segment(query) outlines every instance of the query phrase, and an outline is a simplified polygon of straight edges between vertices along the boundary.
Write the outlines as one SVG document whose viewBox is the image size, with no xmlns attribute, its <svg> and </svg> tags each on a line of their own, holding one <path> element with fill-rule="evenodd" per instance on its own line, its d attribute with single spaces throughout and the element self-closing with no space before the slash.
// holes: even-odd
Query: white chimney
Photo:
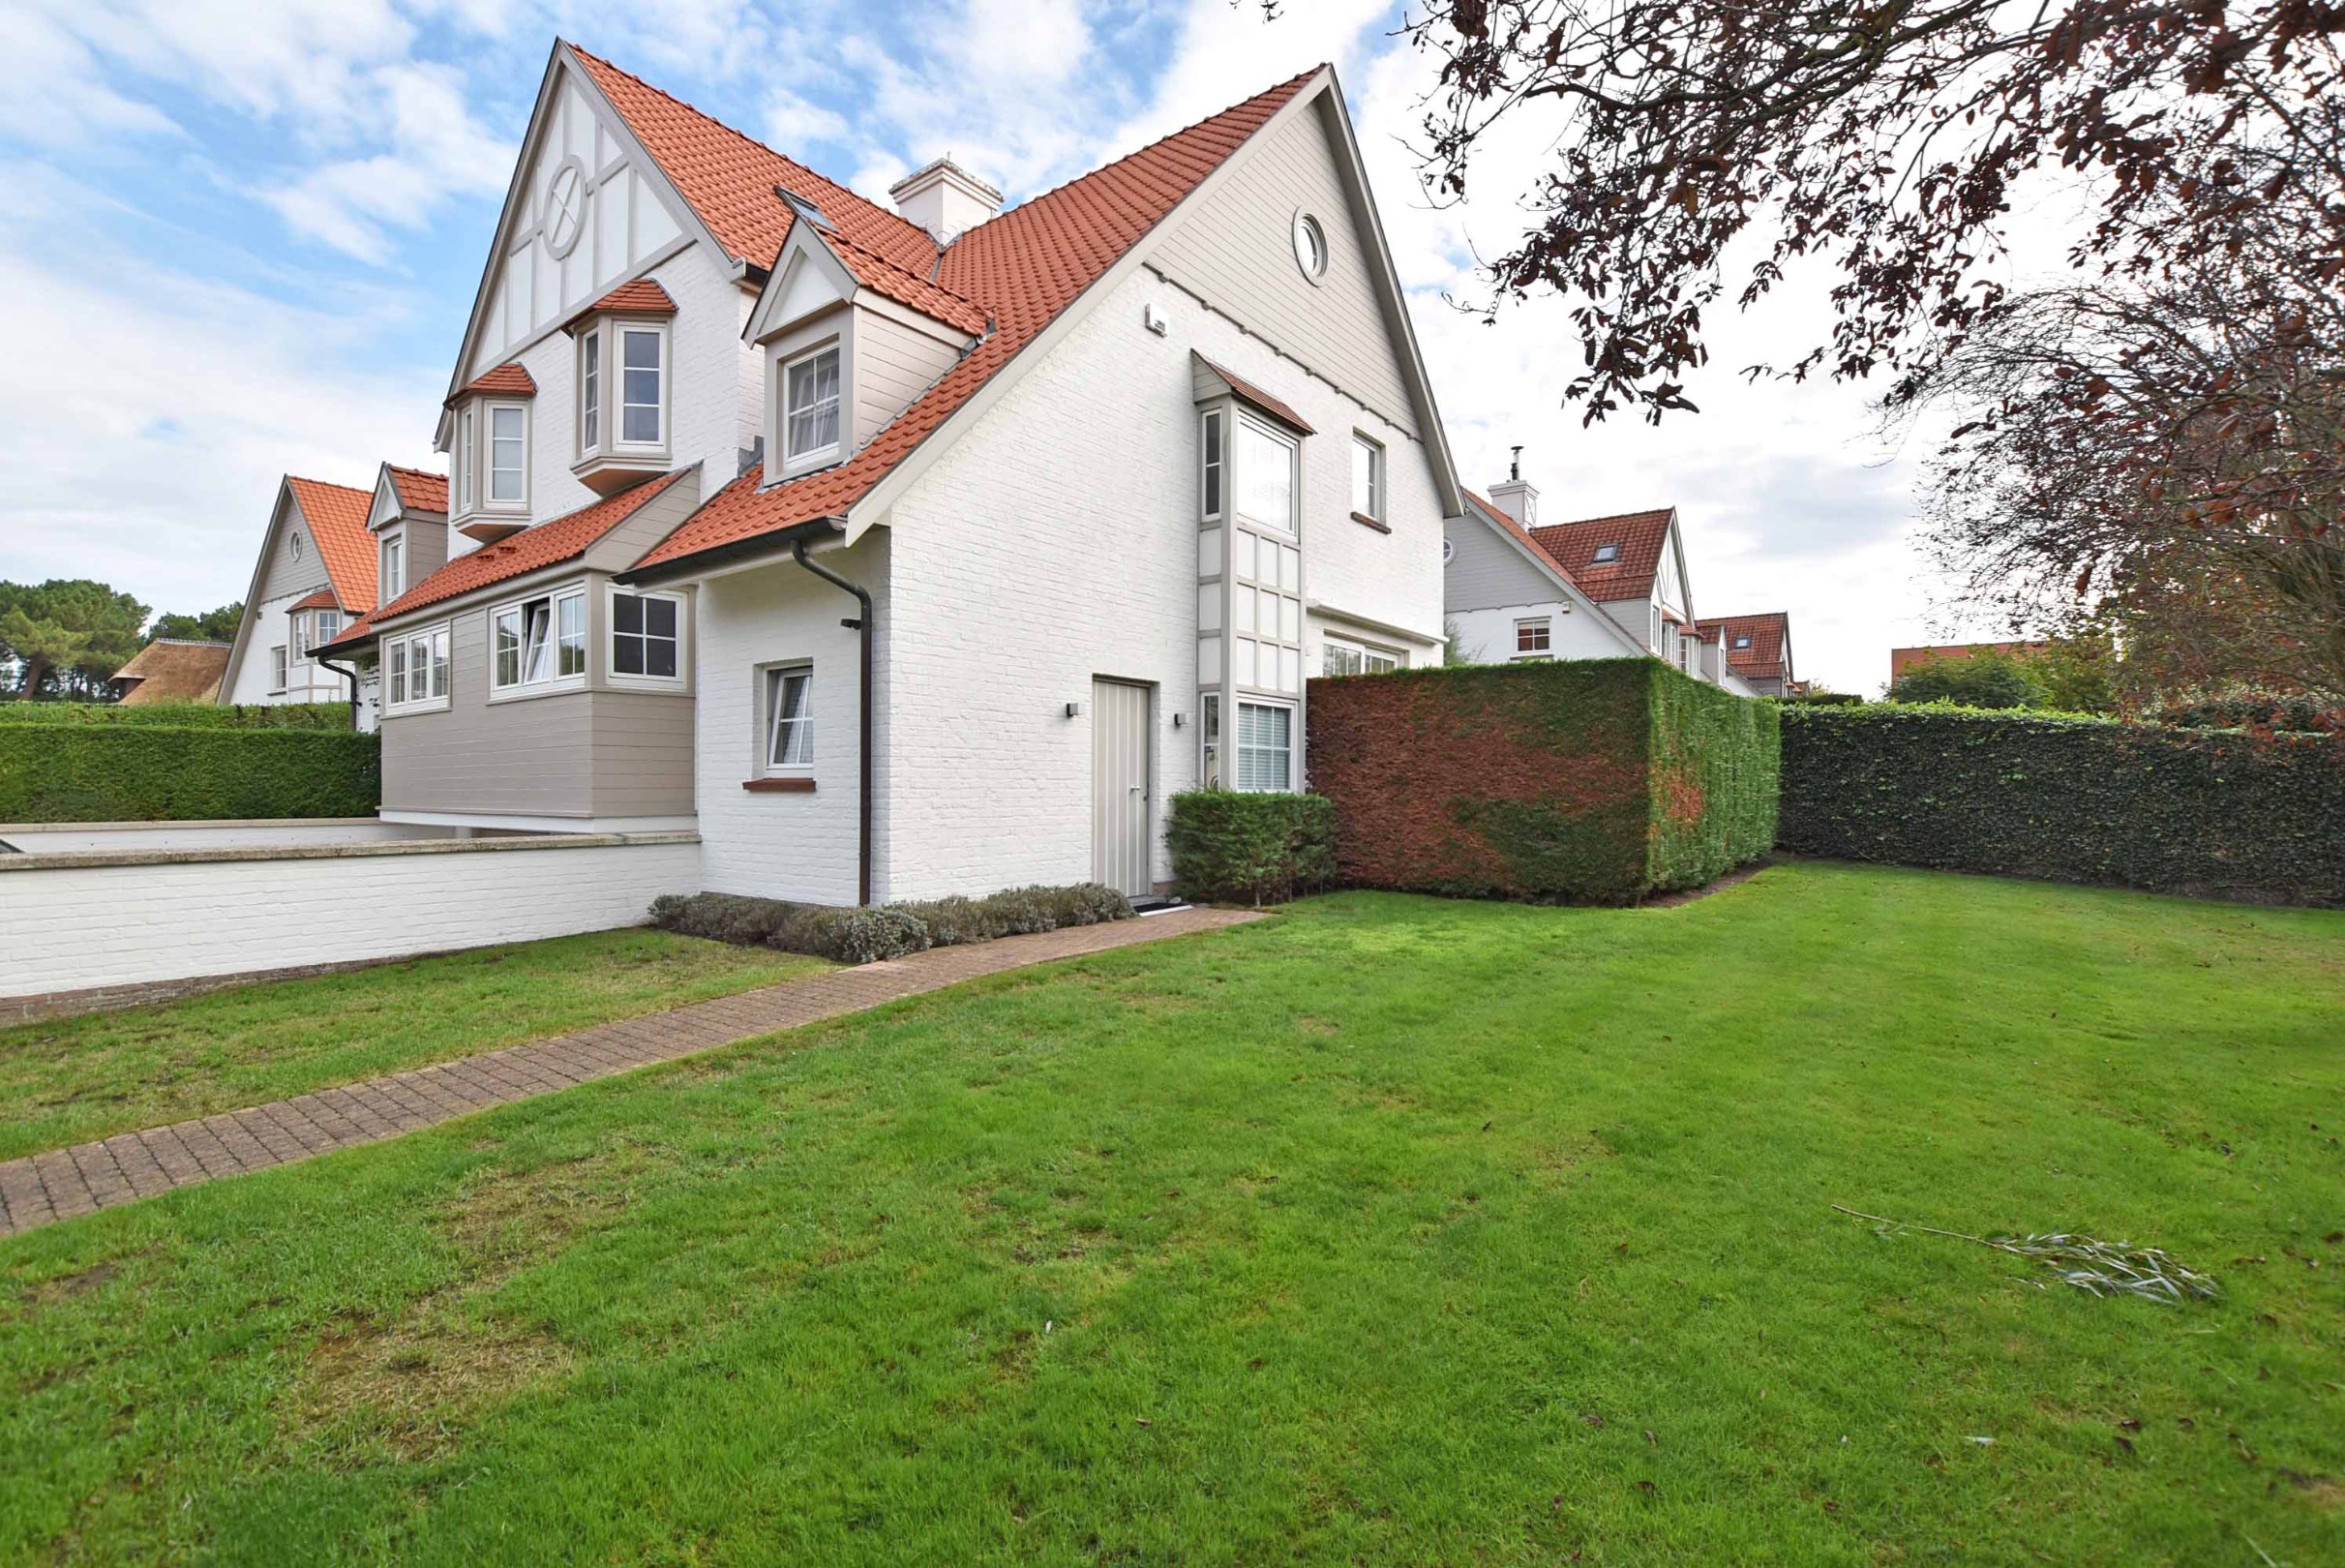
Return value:
<svg viewBox="0 0 2345 1568">
<path fill-rule="evenodd" d="M 1506 480 L 1491 487 L 1490 496 L 1495 505 L 1526 529 L 1538 527 L 1538 493 L 1535 487 L 1522 480 L 1520 473 L 1520 444 L 1511 447 L 1510 472 Z"/>
<path fill-rule="evenodd" d="M 947 244 L 962 232 L 994 218 L 1001 210 L 1002 193 L 968 172 L 949 159 L 938 159 L 890 187 L 889 193 L 901 217 L 928 230 L 940 245 Z"/>
</svg>

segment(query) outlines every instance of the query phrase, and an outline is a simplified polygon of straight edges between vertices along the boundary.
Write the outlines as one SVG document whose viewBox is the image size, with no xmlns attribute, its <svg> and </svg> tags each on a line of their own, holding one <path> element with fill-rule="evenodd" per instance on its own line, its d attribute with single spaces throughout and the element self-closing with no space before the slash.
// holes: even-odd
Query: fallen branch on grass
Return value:
<svg viewBox="0 0 2345 1568">
<path fill-rule="evenodd" d="M 2034 1261 L 2053 1271 L 2061 1281 L 2097 1297 L 2125 1293 L 2168 1305 L 2180 1304 L 2185 1297 L 2212 1301 L 2219 1293 L 2214 1279 L 2183 1266 L 2161 1249 L 2106 1243 L 2092 1238 L 2059 1233 L 1979 1236 L 1897 1221 L 1833 1204 L 1833 1210 L 1882 1226 L 1882 1233 L 1902 1229 L 1964 1240 Z"/>
</svg>

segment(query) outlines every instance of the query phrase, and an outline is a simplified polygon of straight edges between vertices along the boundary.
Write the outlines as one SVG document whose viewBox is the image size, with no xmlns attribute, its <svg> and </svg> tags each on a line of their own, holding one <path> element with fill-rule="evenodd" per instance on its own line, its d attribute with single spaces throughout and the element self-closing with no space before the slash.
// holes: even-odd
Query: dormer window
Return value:
<svg viewBox="0 0 2345 1568">
<path fill-rule="evenodd" d="M 580 451 L 583 458 L 599 452 L 601 433 L 601 383 L 600 365 L 601 332 L 594 330 L 586 332 L 580 340 L 581 376 Z"/>
<path fill-rule="evenodd" d="M 664 328 L 626 326 L 619 330 L 622 403 L 619 440 L 628 445 L 658 446 L 665 442 L 666 333 Z"/>
<path fill-rule="evenodd" d="M 406 558 L 404 534 L 387 533 L 378 540 L 378 588 L 377 606 L 388 604 L 406 590 Z"/>
<path fill-rule="evenodd" d="M 669 468 L 671 434 L 671 319 L 676 312 L 673 300 L 654 280 L 638 279 L 611 291 L 566 323 L 577 347 L 574 474 L 588 487 L 607 496 Z"/>
<path fill-rule="evenodd" d="M 507 362 L 475 378 L 450 400 L 453 416 L 451 467 L 453 510 L 448 521 L 468 535 L 486 543 L 527 526 L 533 435 L 529 408 L 538 387 L 519 362 Z"/>
<path fill-rule="evenodd" d="M 489 405 L 488 498 L 492 506 L 526 507 L 526 408 L 521 405 Z"/>
<path fill-rule="evenodd" d="M 783 369 L 784 398 L 785 464 L 790 466 L 812 465 L 837 457 L 840 445 L 841 410 L 840 354 L 836 345 L 788 362 Z"/>
<path fill-rule="evenodd" d="M 1604 543 L 1597 546 L 1593 558 L 1593 564 L 1608 564 L 1616 562 L 1619 558 L 1621 545 L 1616 543 Z"/>
</svg>

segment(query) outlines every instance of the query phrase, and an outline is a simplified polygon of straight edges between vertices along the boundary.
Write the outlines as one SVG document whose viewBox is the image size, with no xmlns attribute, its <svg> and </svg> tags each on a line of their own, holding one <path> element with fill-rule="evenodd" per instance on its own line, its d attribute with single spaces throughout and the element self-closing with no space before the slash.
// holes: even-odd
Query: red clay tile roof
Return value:
<svg viewBox="0 0 2345 1568">
<path fill-rule="evenodd" d="M 1591 598 L 1600 602 L 1650 597 L 1674 510 L 1664 508 L 1548 526 L 1530 530 L 1537 547 L 1565 569 Z M 1600 546 L 1618 545 L 1616 558 L 1599 565 L 1594 558 Z"/>
<path fill-rule="evenodd" d="M 905 270 L 885 257 L 817 227 L 813 232 L 835 254 L 861 285 L 973 336 L 982 336 L 991 325 L 986 312 L 975 303 L 930 281 L 926 276 Z"/>
<path fill-rule="evenodd" d="M 1737 674 L 1771 678 L 1786 676 L 1789 613 L 1773 612 L 1743 616 L 1704 618 L 1697 623 L 1705 641 L 1723 641 L 1729 667 Z M 1750 648 L 1738 649 L 1733 646 L 1735 638 L 1750 637 Z"/>
<path fill-rule="evenodd" d="M 334 589 L 324 588 L 316 591 L 288 607 L 290 612 L 340 608 L 340 601 Z"/>
<path fill-rule="evenodd" d="M 402 510 L 446 513 L 449 483 L 444 475 L 386 464 Z"/>
<path fill-rule="evenodd" d="M 994 331 L 854 457 L 836 467 L 761 491 L 757 468 L 726 487 L 637 564 L 650 567 L 847 510 L 935 431 L 1317 75 L 1317 69 L 1030 201 L 958 236 L 943 256 L 937 282 L 985 309 L 993 317 Z"/>
<path fill-rule="evenodd" d="M 919 278 L 933 275 L 939 249 L 927 231 L 573 45 L 572 53 L 711 233 L 733 257 L 760 268 L 769 267 L 798 214 L 774 191 L 779 185 L 814 205 L 837 236 Z"/>
<path fill-rule="evenodd" d="M 1235 375 L 1204 355 L 1198 353 L 1197 358 L 1225 382 L 1241 401 L 1248 403 L 1305 436 L 1316 434 L 1315 430 L 1286 404 Z"/>
<path fill-rule="evenodd" d="M 650 278 L 641 278 L 622 284 L 573 316 L 564 325 L 565 330 L 573 329 L 590 316 L 605 313 L 617 313 L 635 316 L 672 316 L 677 311 L 674 300 L 660 284 Z"/>
<path fill-rule="evenodd" d="M 373 604 L 376 590 L 376 551 L 366 525 L 373 499 L 373 492 L 289 475 L 286 478 L 342 605 L 355 610 Z"/>
<path fill-rule="evenodd" d="M 457 557 L 385 606 L 361 618 L 330 647 L 340 648 L 376 623 L 502 581 L 575 558 L 694 468 L 688 467 L 635 486 L 568 514 L 530 527 L 496 543 Z"/>
<path fill-rule="evenodd" d="M 230 644 L 196 640 L 157 639 L 119 668 L 111 678 L 128 687 L 120 700 L 124 706 L 210 702 L 216 697 L 232 648 Z"/>
<path fill-rule="evenodd" d="M 533 379 L 526 368 L 515 362 L 507 362 L 492 369 L 462 387 L 446 401 L 451 405 L 460 399 L 477 393 L 484 393 L 510 396 L 533 396 L 537 390 Z"/>
</svg>

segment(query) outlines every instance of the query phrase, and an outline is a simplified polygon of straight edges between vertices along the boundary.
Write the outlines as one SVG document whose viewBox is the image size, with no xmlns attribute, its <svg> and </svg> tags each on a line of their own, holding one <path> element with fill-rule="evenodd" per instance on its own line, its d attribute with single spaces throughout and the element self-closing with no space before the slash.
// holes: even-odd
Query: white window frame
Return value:
<svg viewBox="0 0 2345 1568">
<path fill-rule="evenodd" d="M 1529 661 L 1551 660 L 1553 655 L 1552 617 L 1518 618 L 1514 622 L 1516 643 L 1513 657 L 1518 660 Z M 1536 637 L 1535 645 L 1526 647 L 1526 638 Z"/>
<path fill-rule="evenodd" d="M 1386 524 L 1387 500 L 1386 448 L 1383 443 L 1356 429 L 1353 435 L 1352 458 L 1355 466 L 1351 480 L 1353 489 L 1351 511 L 1353 516 L 1380 526 Z M 1364 452 L 1368 459 L 1368 505 L 1362 507 L 1358 494 L 1358 461 Z"/>
<path fill-rule="evenodd" d="M 1322 637 L 1322 673 L 1327 676 L 1387 673 L 1409 668 L 1406 650 L 1393 648 L 1351 638 L 1329 634 Z M 1357 661 L 1358 668 L 1338 671 L 1328 667 L 1331 654 L 1341 655 L 1346 662 Z"/>
<path fill-rule="evenodd" d="M 343 613 L 338 608 L 312 612 L 313 631 L 311 645 L 312 651 L 330 643 L 340 636 L 343 628 Z M 330 632 L 326 625 L 327 618 L 332 618 L 334 624 Z"/>
<path fill-rule="evenodd" d="M 782 467 L 789 472 L 804 471 L 836 463 L 844 454 L 850 395 L 844 342 L 832 340 L 783 359 L 779 367 L 776 392 L 777 406 L 777 437 L 782 444 Z M 837 359 L 837 435 L 829 444 L 797 451 L 791 443 L 792 410 L 790 396 L 792 373 L 796 368 L 817 362 L 827 354 Z"/>
<path fill-rule="evenodd" d="M 1230 764 L 1228 774 L 1229 788 L 1246 793 L 1291 793 L 1296 789 L 1295 773 L 1301 742 L 1299 709 L 1292 703 L 1261 700 L 1242 695 L 1237 701 L 1229 740 Z M 1247 750 L 1243 739 L 1245 716 L 1248 709 L 1273 709 L 1288 713 L 1286 779 L 1274 789 L 1249 789 L 1245 780 L 1245 761 Z"/>
<path fill-rule="evenodd" d="M 387 530 L 378 536 L 378 586 L 377 608 L 390 603 L 406 590 L 406 558 L 405 550 L 406 538 L 403 530 Z"/>
<path fill-rule="evenodd" d="M 270 694 L 283 694 L 288 690 L 289 661 L 287 645 L 275 645 L 270 649 Z"/>
<path fill-rule="evenodd" d="M 447 710 L 452 685 L 452 621 L 440 621 L 382 635 L 381 702 L 385 714 L 403 714 Z"/>
<path fill-rule="evenodd" d="M 1248 430 L 1285 449 L 1289 459 L 1288 515 L 1282 522 L 1256 517 L 1245 510 L 1241 500 L 1244 477 L 1244 463 L 1239 463 L 1233 472 L 1238 483 L 1232 486 L 1226 501 L 1234 518 L 1256 527 L 1277 531 L 1291 539 L 1299 539 L 1303 485 L 1301 440 L 1264 420 L 1254 419 L 1241 411 L 1238 415 L 1229 450 L 1234 458 L 1238 444 L 1235 435 Z"/>
<path fill-rule="evenodd" d="M 581 581 L 531 591 L 497 603 L 487 610 L 489 703 L 527 699 L 586 689 L 591 669 L 592 640 L 586 586 Z M 535 679 L 529 678 L 528 609 L 542 602 L 546 607 L 546 646 L 549 674 Z M 581 650 L 580 669 L 570 673 L 559 673 L 564 603 L 576 601 Z M 517 618 L 517 680 L 503 680 L 498 642 L 500 624 L 508 617 Z"/>
<path fill-rule="evenodd" d="M 1220 407 L 1201 410 L 1199 429 L 1199 481 L 1200 518 L 1208 523 L 1225 521 L 1229 508 L 1230 447 L 1228 411 Z M 1218 452 L 1214 449 L 1218 437 Z"/>
<path fill-rule="evenodd" d="M 669 441 L 672 371 L 669 331 L 665 322 L 614 319 L 607 323 L 610 360 L 604 379 L 609 402 L 608 446 L 613 452 L 642 453 L 666 451 Z M 629 438 L 626 434 L 625 415 L 627 409 L 625 347 L 628 336 L 635 334 L 649 335 L 658 344 L 658 396 L 654 406 L 659 425 L 655 437 L 646 439 Z"/>
<path fill-rule="evenodd" d="M 578 450 L 582 460 L 599 455 L 602 449 L 603 410 L 600 407 L 602 391 L 608 380 L 600 362 L 604 323 L 597 321 L 584 332 L 579 339 L 579 403 L 577 435 Z"/>
<path fill-rule="evenodd" d="M 691 657 L 686 595 L 662 590 L 633 589 L 613 584 L 606 586 L 606 633 L 604 637 L 608 681 L 615 686 L 671 691 L 684 689 L 688 683 Z M 622 597 L 668 602 L 676 607 L 676 672 L 673 677 L 621 673 L 617 653 L 620 632 L 618 628 L 617 602 Z"/>
<path fill-rule="evenodd" d="M 819 758 L 814 748 L 820 734 L 815 724 L 819 715 L 813 662 L 806 660 L 790 660 L 756 667 L 758 730 L 756 776 L 793 778 L 813 776 Z M 806 681 L 804 702 L 799 718 L 791 722 L 803 726 L 804 757 L 799 761 L 780 763 L 773 761 L 782 716 L 780 700 L 788 678 L 802 676 Z"/>
<path fill-rule="evenodd" d="M 479 423 L 479 404 L 468 400 L 460 410 L 455 456 L 458 494 L 456 505 L 459 516 L 468 516 L 477 508 L 477 462 L 474 450 Z"/>
<path fill-rule="evenodd" d="M 480 466 L 479 509 L 485 512 L 526 513 L 529 510 L 530 477 L 533 439 L 529 402 L 521 400 L 485 401 L 481 406 L 483 416 L 479 423 Z M 497 469 L 495 460 L 496 414 L 507 409 L 518 413 L 521 429 L 521 449 L 519 466 L 520 491 L 518 498 L 499 498 L 495 496 Z"/>
</svg>

